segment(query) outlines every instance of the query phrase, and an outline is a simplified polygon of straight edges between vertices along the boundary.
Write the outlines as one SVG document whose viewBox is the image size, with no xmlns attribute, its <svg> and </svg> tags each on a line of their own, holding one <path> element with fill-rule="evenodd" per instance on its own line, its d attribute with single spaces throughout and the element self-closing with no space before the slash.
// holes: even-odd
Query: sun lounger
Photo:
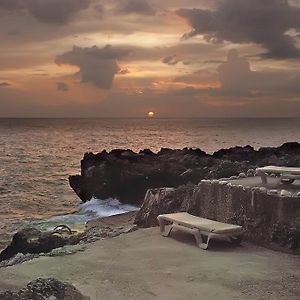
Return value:
<svg viewBox="0 0 300 300">
<path fill-rule="evenodd" d="M 293 183 L 295 179 L 300 179 L 300 168 L 294 167 L 288 167 L 268 166 L 264 166 L 266 167 L 261 167 L 256 169 L 256 173 L 260 176 L 263 184 L 267 184 L 267 175 L 270 174 L 279 174 L 280 176 L 280 182 L 285 183 Z"/>
<path fill-rule="evenodd" d="M 169 235 L 173 228 L 188 233 L 193 234 L 196 240 L 197 246 L 203 249 L 207 249 L 211 238 L 215 238 L 223 240 L 228 240 L 237 244 L 241 242 L 243 233 L 243 229 L 241 226 L 223 223 L 191 215 L 185 212 L 180 213 L 168 214 L 159 215 L 157 218 L 159 222 L 160 227 L 160 231 L 163 236 L 169 236 Z M 170 222 L 173 224 L 167 229 L 165 229 L 165 224 Z"/>
</svg>

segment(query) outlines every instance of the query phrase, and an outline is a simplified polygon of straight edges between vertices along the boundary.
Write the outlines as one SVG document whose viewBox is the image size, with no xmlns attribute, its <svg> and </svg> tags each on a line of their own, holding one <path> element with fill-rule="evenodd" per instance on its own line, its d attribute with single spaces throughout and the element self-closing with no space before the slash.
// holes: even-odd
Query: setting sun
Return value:
<svg viewBox="0 0 300 300">
<path fill-rule="evenodd" d="M 148 117 L 154 117 L 155 115 L 155 113 L 151 111 L 149 112 L 148 113 Z"/>
</svg>

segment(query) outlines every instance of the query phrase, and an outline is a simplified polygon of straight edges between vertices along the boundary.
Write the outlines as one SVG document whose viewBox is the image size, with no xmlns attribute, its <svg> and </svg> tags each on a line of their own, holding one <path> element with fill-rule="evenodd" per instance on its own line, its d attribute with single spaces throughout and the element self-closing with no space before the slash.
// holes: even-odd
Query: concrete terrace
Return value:
<svg viewBox="0 0 300 300">
<path fill-rule="evenodd" d="M 42 257 L 22 264 L 0 269 L 0 290 L 11 289 L 18 289 L 24 286 L 30 281 L 39 277 L 52 277 L 72 283 L 85 295 L 89 296 L 93 299 L 138 299 L 170 299 L 174 300 L 185 299 L 221 299 L 226 300 L 286 299 L 293 300 L 300 299 L 300 257 L 269 250 L 244 243 L 239 247 L 234 247 L 230 244 L 215 241 L 211 246 L 211 250 L 205 251 L 196 247 L 192 236 L 176 232 L 172 233 L 172 238 L 165 238 L 160 236 L 158 228 L 140 230 L 114 238 L 97 242 L 89 245 L 87 251 L 67 256 L 51 257 Z"/>
</svg>

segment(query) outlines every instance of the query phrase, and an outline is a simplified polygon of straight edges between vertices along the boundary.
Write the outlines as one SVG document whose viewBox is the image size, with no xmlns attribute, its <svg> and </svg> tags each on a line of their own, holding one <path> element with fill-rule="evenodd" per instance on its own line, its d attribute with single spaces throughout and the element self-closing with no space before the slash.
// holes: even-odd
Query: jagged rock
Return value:
<svg viewBox="0 0 300 300">
<path fill-rule="evenodd" d="M 170 213 L 184 211 L 191 211 L 192 209 L 190 200 L 195 186 L 193 185 L 187 185 L 185 186 L 181 186 L 177 189 L 171 188 L 161 188 L 149 190 L 147 192 L 143 204 L 141 208 L 136 215 L 135 222 L 138 226 L 143 227 L 149 227 L 158 225 L 157 216 L 160 214 Z"/>
<path fill-rule="evenodd" d="M 292 195 L 293 194 L 289 191 L 283 189 L 283 190 L 280 191 L 280 196 L 283 197 L 291 197 Z"/>
<path fill-rule="evenodd" d="M 163 148 L 157 154 L 148 149 L 143 150 L 137 153 L 127 149 L 115 149 L 108 153 L 105 150 L 97 154 L 90 153 L 86 153 L 81 163 L 81 175 L 69 176 L 70 185 L 83 202 L 87 201 L 94 197 L 103 199 L 111 197 L 118 198 L 122 203 L 141 204 L 147 190 L 153 188 L 158 188 L 164 186 L 176 187 L 189 183 L 196 184 L 202 179 L 208 179 L 227 178 L 238 175 L 240 173 L 246 173 L 248 169 L 255 170 L 256 167 L 268 165 L 300 166 L 300 143 L 286 143 L 279 147 L 270 147 L 257 150 L 250 146 L 240 147 L 235 147 L 228 149 L 222 149 L 211 155 L 207 154 L 199 149 L 184 148 L 183 150 Z"/>
<path fill-rule="evenodd" d="M 69 179 L 69 183 L 71 187 L 82 201 L 86 201 L 91 199 L 93 195 L 92 193 L 93 192 L 89 190 L 85 178 L 90 178 L 93 176 L 88 175 L 85 177 L 78 175 L 74 175 L 76 176 L 70 176 Z"/>
<path fill-rule="evenodd" d="M 246 174 L 248 178 L 249 177 L 253 177 L 255 174 L 255 170 L 253 169 L 248 169 Z"/>
<path fill-rule="evenodd" d="M 233 161 L 242 161 L 247 160 L 251 161 L 254 157 L 255 155 L 255 151 L 253 147 L 248 145 L 244 147 L 242 147 L 238 146 L 227 149 L 221 149 L 213 153 L 213 157 L 225 159 Z"/>
<path fill-rule="evenodd" d="M 17 292 L 5 291 L 7 292 L 0 292 L 0 299 L 3 300 L 51 300 L 49 299 L 58 300 L 88 300 L 91 298 L 82 295 L 75 287 L 68 283 L 62 282 L 52 278 L 46 279 L 38 278 L 40 279 L 35 280 L 31 282 L 24 288 Z"/>
<path fill-rule="evenodd" d="M 77 244 L 80 240 L 80 235 L 63 235 L 50 232 L 42 232 L 36 229 L 32 228 L 26 228 L 16 233 L 13 237 L 11 244 L 0 253 L 0 262 L 9 259 L 19 253 L 25 254 L 29 253 L 33 254 L 42 253 L 48 253 L 53 249 L 61 247 L 65 245 L 73 245 Z"/>
</svg>

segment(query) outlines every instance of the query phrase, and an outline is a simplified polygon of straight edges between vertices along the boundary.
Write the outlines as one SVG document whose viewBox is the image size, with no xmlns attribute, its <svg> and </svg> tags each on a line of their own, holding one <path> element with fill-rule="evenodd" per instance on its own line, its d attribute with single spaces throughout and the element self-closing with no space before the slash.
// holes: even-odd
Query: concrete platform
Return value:
<svg viewBox="0 0 300 300">
<path fill-rule="evenodd" d="M 175 232 L 172 239 L 165 238 L 160 235 L 158 227 L 134 232 L 129 234 L 91 244 L 85 252 L 63 257 L 44 257 L 16 266 L 0 269 L 0 290 L 7 289 L 18 289 L 24 286 L 30 281 L 39 277 L 52 277 L 72 283 L 85 295 L 89 296 L 93 299 L 130 299 L 135 300 L 150 299 L 179 300 L 183 299 L 212 300 L 218 299 L 227 300 L 287 299 L 292 300 L 300 299 L 300 257 L 273 251 L 243 243 L 241 247 L 233 247 L 230 243 L 212 242 L 210 251 L 203 251 L 196 247 L 192 236 Z"/>
<path fill-rule="evenodd" d="M 227 180 L 230 182 L 234 185 L 239 185 L 251 187 L 264 187 L 270 190 L 274 190 L 275 189 L 280 191 L 281 190 L 285 190 L 289 191 L 294 194 L 300 192 L 300 180 L 295 180 L 294 183 L 290 184 L 284 183 L 279 182 L 279 178 L 273 177 L 269 177 L 268 175 L 268 182 L 266 185 L 262 184 L 261 177 L 257 176 L 253 177 L 240 178 L 232 180 Z"/>
</svg>

